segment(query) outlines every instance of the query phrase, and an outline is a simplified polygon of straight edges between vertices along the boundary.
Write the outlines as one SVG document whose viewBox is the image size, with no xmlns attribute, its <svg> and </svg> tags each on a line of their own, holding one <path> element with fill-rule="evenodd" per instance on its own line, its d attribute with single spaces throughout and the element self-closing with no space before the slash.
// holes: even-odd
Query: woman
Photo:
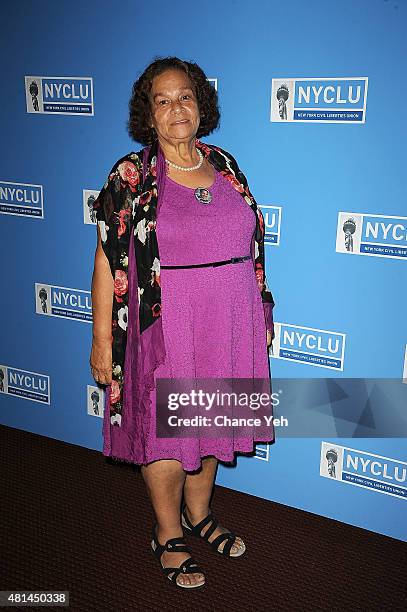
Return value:
<svg viewBox="0 0 407 612">
<path fill-rule="evenodd" d="M 204 439 L 194 438 L 164 439 L 155 436 L 155 387 L 158 378 L 205 377 L 270 378 L 268 348 L 273 338 L 272 310 L 274 303 L 264 276 L 264 229 L 263 218 L 233 157 L 222 149 L 200 142 L 199 137 L 207 135 L 217 127 L 219 120 L 217 94 L 198 65 L 173 58 L 154 60 L 134 84 L 130 105 L 129 134 L 146 147 L 127 155 L 115 163 L 95 203 L 98 237 L 92 286 L 93 316 L 93 339 L 90 363 L 94 380 L 107 386 L 104 431 L 104 455 L 140 465 L 156 518 L 151 545 L 167 577 L 180 588 L 196 588 L 205 585 L 205 575 L 192 557 L 183 537 L 183 530 L 206 539 L 217 552 L 229 557 L 237 557 L 244 553 L 245 545 L 240 537 L 218 524 L 209 507 L 218 460 L 232 461 L 236 452 L 253 452 L 253 438 Z M 273 428 L 266 435 L 255 440 L 274 441 Z M 184 499 L 181 522 L 180 512 L 182 495 Z"/>
</svg>

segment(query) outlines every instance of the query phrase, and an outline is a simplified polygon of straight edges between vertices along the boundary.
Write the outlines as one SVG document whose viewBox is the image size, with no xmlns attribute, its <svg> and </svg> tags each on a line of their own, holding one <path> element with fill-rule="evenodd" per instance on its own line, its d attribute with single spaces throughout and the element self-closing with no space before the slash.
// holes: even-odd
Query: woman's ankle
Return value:
<svg viewBox="0 0 407 612">
<path fill-rule="evenodd" d="M 179 537 L 183 537 L 183 532 L 182 528 L 181 523 L 177 526 L 173 526 L 163 525 L 157 524 L 156 531 L 157 537 L 160 543 L 164 546 L 165 542 L 172 538 Z"/>
<path fill-rule="evenodd" d="M 200 506 L 201 507 L 194 507 L 191 509 L 186 503 L 185 506 L 185 512 L 188 519 L 194 524 L 198 523 L 202 520 L 208 515 L 210 511 L 208 506 L 204 507 Z"/>
</svg>

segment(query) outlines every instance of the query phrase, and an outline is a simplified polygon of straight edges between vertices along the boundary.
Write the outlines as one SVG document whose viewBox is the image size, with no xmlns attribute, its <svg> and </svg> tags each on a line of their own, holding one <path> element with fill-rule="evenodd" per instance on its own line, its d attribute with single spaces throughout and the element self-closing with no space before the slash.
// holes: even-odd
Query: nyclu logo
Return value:
<svg viewBox="0 0 407 612">
<path fill-rule="evenodd" d="M 91 385 L 87 385 L 87 415 L 103 418 L 104 412 L 105 393 L 104 390 L 96 386 Z"/>
<path fill-rule="evenodd" d="M 34 217 L 44 219 L 43 202 L 43 189 L 42 185 L 29 184 L 4 181 L 0 181 L 0 213 L 3 214 Z"/>
<path fill-rule="evenodd" d="M 333 123 L 364 123 L 366 118 L 366 108 L 368 81 L 368 77 L 296 78 L 272 78 L 270 121 L 282 123 L 294 122 Z"/>
<path fill-rule="evenodd" d="M 254 458 L 265 461 L 269 461 L 269 452 L 270 448 L 268 444 L 264 444 L 258 443 L 255 447 L 255 453 Z"/>
<path fill-rule="evenodd" d="M 323 441 L 321 445 L 320 464 L 320 476 L 339 482 L 344 483 L 401 498 L 407 500 L 407 463 L 399 460 Z"/>
<path fill-rule="evenodd" d="M 281 221 L 282 211 L 282 206 L 260 205 L 260 208 L 263 215 L 265 232 L 264 239 L 265 244 L 279 246 L 280 242 Z"/>
<path fill-rule="evenodd" d="M 95 190 L 83 189 L 83 216 L 85 224 L 96 224 L 96 211 L 94 210 L 93 205 L 99 195 L 99 191 Z"/>
<path fill-rule="evenodd" d="M 93 79 L 90 77 L 59 77 L 37 76 L 25 76 L 25 84 L 26 104 L 27 112 L 35 114 L 56 114 L 79 115 L 93 116 L 94 112 L 93 91 Z"/>
<path fill-rule="evenodd" d="M 92 322 L 92 315 L 91 292 L 84 290 L 49 285 L 47 284 L 35 283 L 35 303 L 36 313 L 47 316 L 55 316 L 70 319 L 74 319 L 86 322 Z"/>
<path fill-rule="evenodd" d="M 407 217 L 401 217 L 364 213 L 341 212 L 338 215 L 336 238 L 336 252 L 407 260 Z"/>
<path fill-rule="evenodd" d="M 275 336 L 273 343 L 273 352 L 270 356 L 276 358 L 303 363 L 314 366 L 332 369 L 339 371 L 343 371 L 345 350 L 345 341 L 346 335 L 343 333 L 283 323 L 275 322 L 274 326 Z"/>
<path fill-rule="evenodd" d="M 50 377 L 47 375 L 33 372 L 5 365 L 0 365 L 0 393 L 16 396 L 33 401 L 36 401 L 41 403 L 50 404 Z"/>
</svg>

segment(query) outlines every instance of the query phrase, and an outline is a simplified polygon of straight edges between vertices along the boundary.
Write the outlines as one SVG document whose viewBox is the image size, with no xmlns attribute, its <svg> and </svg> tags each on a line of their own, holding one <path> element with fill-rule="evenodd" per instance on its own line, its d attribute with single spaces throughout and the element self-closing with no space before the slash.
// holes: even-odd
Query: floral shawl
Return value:
<svg viewBox="0 0 407 612">
<path fill-rule="evenodd" d="M 165 359 L 165 349 L 161 323 L 160 259 L 155 228 L 160 205 L 158 194 L 162 196 L 165 180 L 166 162 L 157 141 L 152 146 L 126 155 L 115 163 L 98 197 L 93 205 L 100 230 L 103 250 L 109 262 L 114 282 L 114 290 L 112 310 L 112 382 L 107 388 L 104 424 L 104 454 L 120 460 L 139 463 L 143 461 L 141 450 L 135 447 L 134 438 L 138 426 L 142 426 L 142 413 L 148 393 L 154 386 L 154 369 Z M 241 195 L 256 215 L 256 227 L 252 240 L 252 254 L 257 282 L 264 307 L 266 323 L 265 327 L 273 332 L 272 311 L 274 304 L 272 295 L 268 288 L 264 270 L 264 223 L 263 216 L 249 189 L 246 178 L 239 168 L 235 159 L 223 149 L 196 140 L 196 146 L 219 173 L 224 176 Z M 130 340 L 131 350 L 125 351 Z"/>
</svg>

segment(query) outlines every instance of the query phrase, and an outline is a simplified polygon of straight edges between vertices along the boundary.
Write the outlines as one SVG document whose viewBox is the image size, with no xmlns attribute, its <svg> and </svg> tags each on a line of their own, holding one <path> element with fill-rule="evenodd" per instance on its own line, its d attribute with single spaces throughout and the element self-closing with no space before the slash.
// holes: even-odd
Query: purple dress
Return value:
<svg viewBox="0 0 407 612">
<path fill-rule="evenodd" d="M 159 365 L 154 372 L 154 378 L 205 377 L 270 378 L 270 370 L 266 339 L 266 325 L 261 296 L 257 284 L 252 257 L 242 262 L 214 267 L 183 269 L 160 269 L 162 322 L 166 353 L 165 362 Z M 211 188 L 212 202 L 204 205 L 195 198 L 194 189 L 180 185 L 167 176 L 164 192 L 157 215 L 156 231 L 162 265 L 184 265 L 226 260 L 235 257 L 250 255 L 252 238 L 256 222 L 254 213 L 239 194 L 218 171 Z M 160 439 L 155 436 L 155 405 L 156 389 L 148 394 L 151 401 L 144 428 L 147 434 L 144 438 L 146 463 L 161 459 L 178 459 L 186 472 L 200 469 L 202 457 L 212 455 L 225 462 L 233 461 L 235 452 L 252 452 L 254 448 L 254 437 L 213 439 L 199 438 Z M 274 441 L 272 430 L 268 437 L 263 437 L 257 441 Z"/>
</svg>

